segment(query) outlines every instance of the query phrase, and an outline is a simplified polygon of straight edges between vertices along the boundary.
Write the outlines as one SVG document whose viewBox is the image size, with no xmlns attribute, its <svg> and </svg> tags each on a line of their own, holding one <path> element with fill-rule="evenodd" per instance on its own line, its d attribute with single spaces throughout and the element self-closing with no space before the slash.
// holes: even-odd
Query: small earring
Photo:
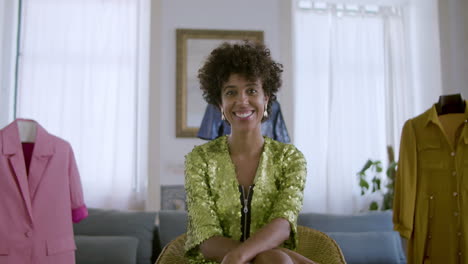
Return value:
<svg viewBox="0 0 468 264">
<path fill-rule="evenodd" d="M 267 118 L 268 116 L 267 105 L 265 105 L 263 115 L 264 118 Z"/>
<path fill-rule="evenodd" d="M 224 122 L 225 119 L 224 112 L 221 108 L 221 118 Z"/>
</svg>

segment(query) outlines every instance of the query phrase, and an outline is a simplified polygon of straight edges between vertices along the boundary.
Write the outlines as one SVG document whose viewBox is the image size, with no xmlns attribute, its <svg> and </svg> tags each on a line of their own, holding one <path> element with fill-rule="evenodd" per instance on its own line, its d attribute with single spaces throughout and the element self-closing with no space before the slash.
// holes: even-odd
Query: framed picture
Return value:
<svg viewBox="0 0 468 264">
<path fill-rule="evenodd" d="M 212 50 L 224 42 L 240 42 L 243 40 L 249 40 L 263 43 L 263 31 L 249 31 L 215 30 L 182 29 L 176 29 L 176 90 L 176 137 L 196 137 L 207 105 L 202 96 L 202 92 L 199 87 L 199 82 L 197 77 L 199 69 Z"/>
</svg>

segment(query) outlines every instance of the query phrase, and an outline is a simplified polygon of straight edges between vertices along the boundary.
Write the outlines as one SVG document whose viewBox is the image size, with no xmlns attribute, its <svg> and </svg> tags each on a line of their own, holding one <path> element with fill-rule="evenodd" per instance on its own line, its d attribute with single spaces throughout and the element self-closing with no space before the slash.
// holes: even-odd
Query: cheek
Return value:
<svg viewBox="0 0 468 264">
<path fill-rule="evenodd" d="M 229 111 L 230 105 L 230 103 L 228 101 L 224 100 L 220 106 L 220 109 L 224 111 Z"/>
</svg>

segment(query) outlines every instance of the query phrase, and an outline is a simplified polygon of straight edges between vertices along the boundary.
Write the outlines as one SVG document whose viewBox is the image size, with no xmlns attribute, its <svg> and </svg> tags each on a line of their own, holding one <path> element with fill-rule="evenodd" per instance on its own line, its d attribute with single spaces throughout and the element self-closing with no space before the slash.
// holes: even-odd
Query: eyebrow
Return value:
<svg viewBox="0 0 468 264">
<path fill-rule="evenodd" d="M 235 85 L 226 85 L 228 86 L 224 86 L 223 89 L 224 90 L 233 88 L 237 88 L 236 87 Z"/>
<path fill-rule="evenodd" d="M 222 90 L 231 89 L 233 89 L 237 87 L 238 86 L 232 85 L 226 85 L 228 86 L 224 86 Z M 258 86 L 257 82 L 250 82 L 246 84 L 247 87 Z"/>
</svg>

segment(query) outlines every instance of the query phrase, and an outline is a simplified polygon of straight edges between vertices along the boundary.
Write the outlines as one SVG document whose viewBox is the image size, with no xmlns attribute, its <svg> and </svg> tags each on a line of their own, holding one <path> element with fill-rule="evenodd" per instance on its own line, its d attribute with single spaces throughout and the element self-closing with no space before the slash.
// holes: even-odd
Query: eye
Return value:
<svg viewBox="0 0 468 264">
<path fill-rule="evenodd" d="M 249 90 L 248 88 L 248 93 L 252 95 L 257 94 L 258 93 L 257 89 L 251 88 Z"/>
<path fill-rule="evenodd" d="M 224 94 L 226 96 L 231 96 L 235 94 L 233 90 L 226 90 Z"/>
</svg>

